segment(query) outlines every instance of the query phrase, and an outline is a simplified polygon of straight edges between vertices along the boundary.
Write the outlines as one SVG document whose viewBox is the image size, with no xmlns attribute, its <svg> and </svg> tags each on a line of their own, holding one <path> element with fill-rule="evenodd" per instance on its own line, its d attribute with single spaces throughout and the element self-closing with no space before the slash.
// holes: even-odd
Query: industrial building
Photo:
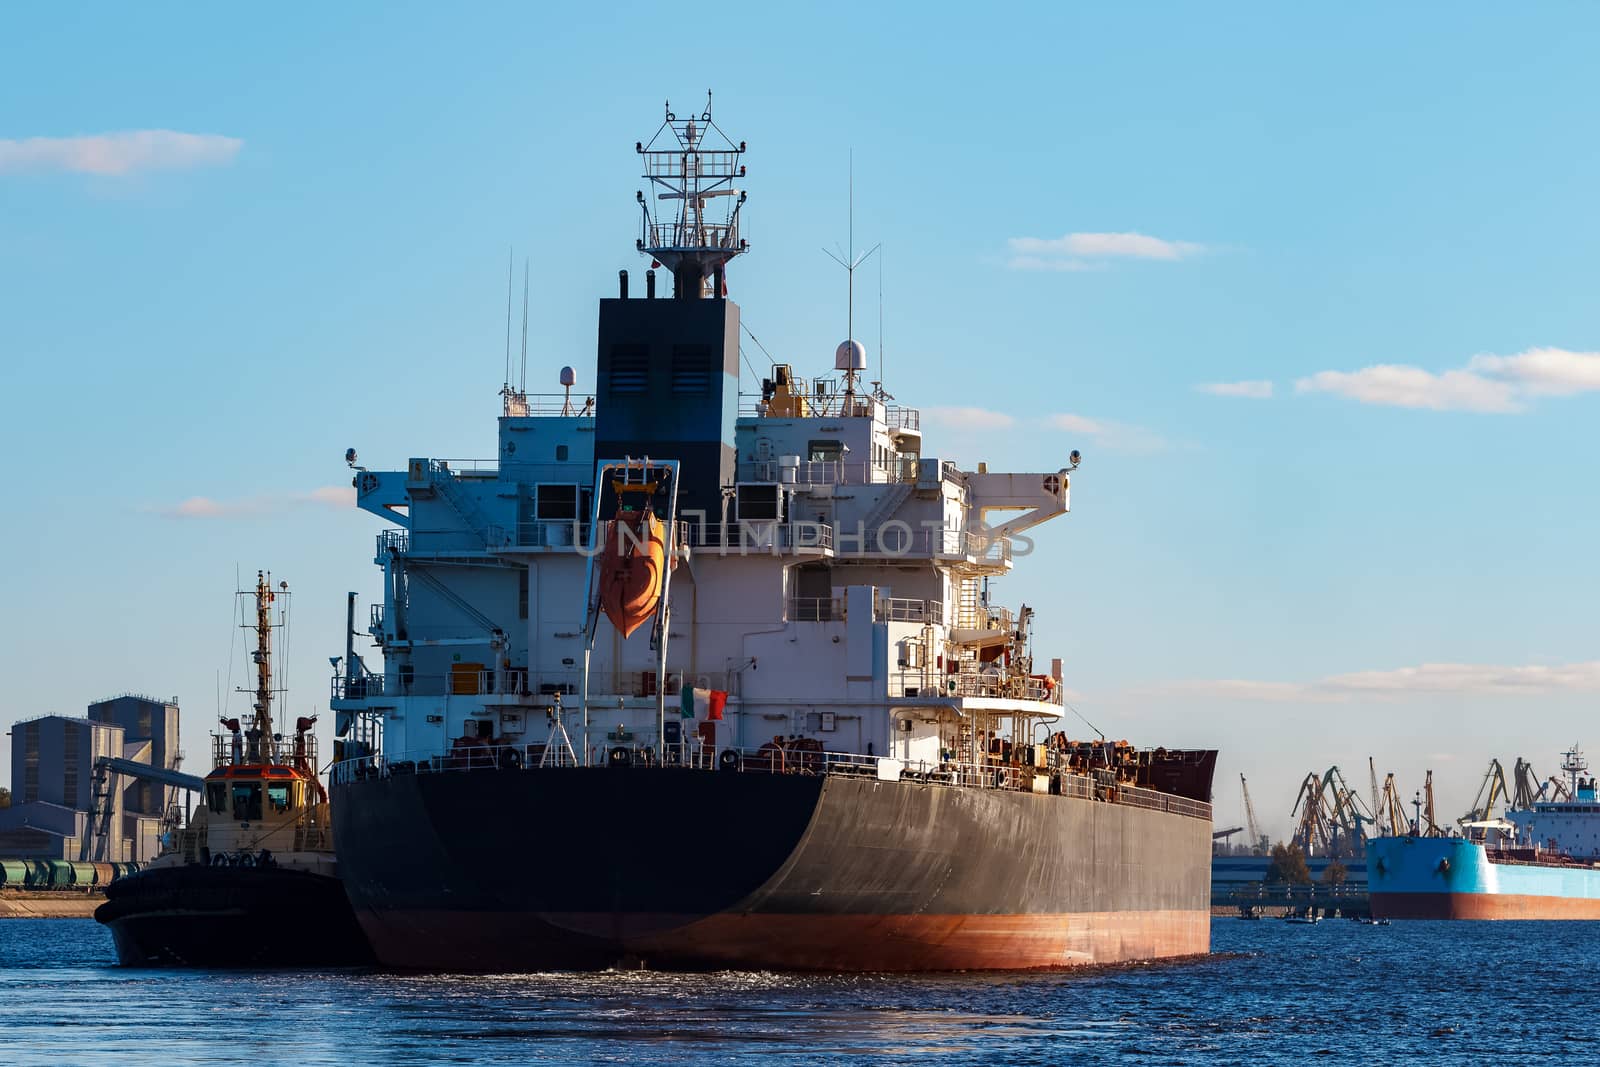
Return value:
<svg viewBox="0 0 1600 1067">
<path fill-rule="evenodd" d="M 126 694 L 89 704 L 86 717 L 48 715 L 16 723 L 11 730 L 11 808 L 0 810 L 0 857 L 15 858 L 146 862 L 159 854 L 163 820 L 175 821 L 180 815 L 178 790 L 171 784 L 141 777 L 140 767 L 155 773 L 176 772 L 183 756 L 178 747 L 179 709 L 177 702 Z"/>
</svg>

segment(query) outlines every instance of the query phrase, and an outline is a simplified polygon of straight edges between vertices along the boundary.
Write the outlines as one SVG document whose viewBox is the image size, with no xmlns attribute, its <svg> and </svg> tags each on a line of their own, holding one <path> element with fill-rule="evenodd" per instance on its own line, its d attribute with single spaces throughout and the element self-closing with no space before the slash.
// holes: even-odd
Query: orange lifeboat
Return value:
<svg viewBox="0 0 1600 1067">
<path fill-rule="evenodd" d="M 625 639 L 654 614 L 660 598 L 665 552 L 665 531 L 662 523 L 647 506 L 637 512 L 624 512 L 606 524 L 600 574 L 600 602 L 602 610 Z"/>
</svg>

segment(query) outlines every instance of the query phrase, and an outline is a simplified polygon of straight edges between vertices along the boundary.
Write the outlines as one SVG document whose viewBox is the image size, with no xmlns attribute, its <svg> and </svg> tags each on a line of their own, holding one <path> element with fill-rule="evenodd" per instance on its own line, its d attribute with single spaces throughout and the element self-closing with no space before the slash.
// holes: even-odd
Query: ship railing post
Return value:
<svg viewBox="0 0 1600 1067">
<path fill-rule="evenodd" d="M 583 666 L 581 678 L 582 736 L 583 766 L 592 766 L 592 758 L 590 738 L 590 723 L 589 690 L 591 649 L 586 646 L 583 656 Z"/>
</svg>

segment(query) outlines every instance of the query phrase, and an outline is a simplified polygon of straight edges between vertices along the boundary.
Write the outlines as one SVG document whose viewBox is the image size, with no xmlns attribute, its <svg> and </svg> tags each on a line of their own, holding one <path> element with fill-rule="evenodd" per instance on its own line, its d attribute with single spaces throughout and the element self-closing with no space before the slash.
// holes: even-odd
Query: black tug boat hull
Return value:
<svg viewBox="0 0 1600 1067">
<path fill-rule="evenodd" d="M 337 878 L 281 867 L 226 867 L 192 864 L 146 869 L 110 883 L 106 902 L 95 911 L 95 919 L 110 928 L 120 963 L 125 966 L 234 968 L 352 966 L 372 963 L 372 955 Z"/>
<path fill-rule="evenodd" d="M 397 774 L 335 784 L 333 805 L 341 873 L 356 914 L 381 964 L 448 971 L 515 972 L 642 965 L 662 969 L 761 969 L 879 971 L 1048 968 L 1200 954 L 1209 951 L 1210 819 L 1162 809 L 1059 796 L 813 775 L 589 768 Z"/>
</svg>

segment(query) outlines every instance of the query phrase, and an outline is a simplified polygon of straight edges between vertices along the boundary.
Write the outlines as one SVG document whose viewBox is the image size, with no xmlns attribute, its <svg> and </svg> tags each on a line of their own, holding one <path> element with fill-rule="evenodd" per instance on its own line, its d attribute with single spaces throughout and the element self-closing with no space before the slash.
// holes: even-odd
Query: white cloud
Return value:
<svg viewBox="0 0 1600 1067">
<path fill-rule="evenodd" d="M 1225 698 L 1274 702 L 1304 702 L 1315 703 L 1390 698 L 1415 694 L 1499 695 L 1521 696 L 1560 692 L 1600 692 L 1600 660 L 1566 664 L 1521 666 L 1435 663 L 1387 670 L 1369 670 L 1330 676 L 1310 682 L 1289 682 L 1231 679 L 1185 681 L 1159 687 L 1163 690 Z"/>
<path fill-rule="evenodd" d="M 1273 395 L 1273 383 L 1268 380 L 1245 380 L 1231 383 L 1214 383 L 1202 384 L 1195 387 L 1198 391 L 1218 396 L 1257 399 L 1270 399 Z"/>
<path fill-rule="evenodd" d="M 1437 410 L 1457 410 L 1497 413 L 1517 412 L 1523 409 L 1508 383 L 1490 380 L 1464 369 L 1435 374 L 1417 367 L 1385 364 L 1367 367 L 1353 372 L 1323 371 L 1296 381 L 1296 393 L 1324 392 L 1344 396 L 1368 404 Z"/>
<path fill-rule="evenodd" d="M 1571 351 L 1554 348 L 1533 348 L 1512 356 L 1483 354 L 1472 357 L 1465 367 L 1436 373 L 1415 366 L 1380 364 L 1349 372 L 1323 371 L 1296 381 L 1296 393 L 1322 392 L 1345 396 L 1368 404 L 1447 411 L 1514 413 L 1526 410 L 1530 399 L 1539 396 L 1565 396 L 1600 390 L 1600 353 Z"/>
<path fill-rule="evenodd" d="M 349 508 L 355 506 L 357 495 L 354 486 L 350 485 L 321 486 L 305 494 L 305 501 L 338 508 Z"/>
<path fill-rule="evenodd" d="M 921 413 L 933 424 L 957 430 L 974 430 L 1005 429 L 1013 427 L 1016 422 L 1014 417 L 1005 413 L 974 407 L 948 406 L 924 408 Z"/>
<path fill-rule="evenodd" d="M 140 170 L 173 169 L 230 163 L 244 143 L 241 139 L 211 134 L 196 134 L 165 130 L 137 130 L 73 137 L 36 137 L 17 140 L 0 139 L 0 173 L 32 171 L 60 171 L 120 176 Z"/>
<path fill-rule="evenodd" d="M 1013 430 L 1055 430 L 1089 439 L 1084 442 L 1072 442 L 1100 447 L 1108 451 L 1136 454 L 1149 454 L 1167 449 L 1170 443 L 1155 432 L 1140 426 L 1070 413 L 1030 418 L 1018 418 L 1006 413 L 977 407 L 947 406 L 921 409 L 928 422 L 958 432 Z"/>
<path fill-rule="evenodd" d="M 281 494 L 265 494 L 249 497 L 224 500 L 200 496 L 190 497 L 175 505 L 146 508 L 167 518 L 184 519 L 225 519 L 277 514 L 293 508 L 310 505 L 343 509 L 354 506 L 356 494 L 352 486 L 323 486 L 304 492 Z"/>
<path fill-rule="evenodd" d="M 1075 271 L 1099 269 L 1103 260 L 1129 258 L 1174 261 L 1190 257 L 1203 251 L 1204 247 L 1198 243 L 1163 239 L 1135 232 L 1109 233 L 1078 232 L 1057 238 L 1013 237 L 1006 241 L 1012 255 L 1007 266 L 1019 270 Z"/>
<path fill-rule="evenodd" d="M 1138 454 L 1148 454 L 1162 451 L 1169 447 L 1169 442 L 1153 431 L 1139 426 L 1069 413 L 1052 415 L 1045 421 L 1052 429 L 1089 438 L 1093 444 L 1111 451 Z"/>
<path fill-rule="evenodd" d="M 1531 395 L 1570 395 L 1582 392 L 1600 390 L 1600 352 L 1579 352 L 1546 347 L 1532 348 L 1513 356 L 1477 355 L 1469 363 L 1469 370 L 1509 383 Z"/>
</svg>

